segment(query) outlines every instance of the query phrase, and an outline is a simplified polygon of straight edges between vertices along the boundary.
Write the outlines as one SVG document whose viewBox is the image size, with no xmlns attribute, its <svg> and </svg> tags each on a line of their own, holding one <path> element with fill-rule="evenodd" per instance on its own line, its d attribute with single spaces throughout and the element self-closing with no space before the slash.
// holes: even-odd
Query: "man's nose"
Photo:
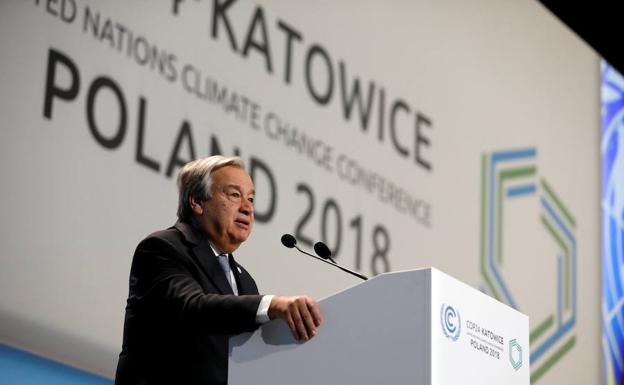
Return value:
<svg viewBox="0 0 624 385">
<path fill-rule="evenodd" d="M 253 205 L 252 203 L 244 199 L 239 210 L 243 214 L 251 216 L 254 210 Z"/>
</svg>

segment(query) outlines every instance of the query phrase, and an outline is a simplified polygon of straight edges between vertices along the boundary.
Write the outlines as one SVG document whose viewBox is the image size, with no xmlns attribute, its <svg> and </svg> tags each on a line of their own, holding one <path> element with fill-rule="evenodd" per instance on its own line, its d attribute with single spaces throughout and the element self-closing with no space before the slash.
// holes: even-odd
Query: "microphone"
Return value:
<svg viewBox="0 0 624 385">
<path fill-rule="evenodd" d="M 284 234 L 281 238 L 281 242 L 284 246 L 288 248 L 294 248 L 297 242 L 295 238 L 290 234 Z"/>
<path fill-rule="evenodd" d="M 325 243 L 319 241 L 319 242 L 315 243 L 314 246 L 314 250 L 317 255 L 324 259 L 328 259 L 329 260 L 335 264 L 337 264 L 331 257 L 331 251 Z"/>
<path fill-rule="evenodd" d="M 360 274 L 343 267 L 335 263 L 331 257 L 331 252 L 325 244 L 321 242 L 317 242 L 314 247 L 315 251 L 320 256 L 316 256 L 302 250 L 296 245 L 297 241 L 296 241 L 295 237 L 290 234 L 284 234 L 281 238 L 281 242 L 285 247 L 290 248 L 295 248 L 300 252 L 307 255 L 326 263 L 336 267 L 346 272 L 364 280 L 369 279 L 365 276 Z M 333 261 L 331 262 L 327 261 L 326 259 Z"/>
</svg>

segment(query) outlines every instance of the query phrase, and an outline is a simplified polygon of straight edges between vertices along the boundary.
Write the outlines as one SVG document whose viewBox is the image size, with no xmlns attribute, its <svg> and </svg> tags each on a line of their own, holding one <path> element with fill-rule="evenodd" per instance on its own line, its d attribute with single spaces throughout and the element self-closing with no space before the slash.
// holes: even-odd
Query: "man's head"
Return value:
<svg viewBox="0 0 624 385">
<path fill-rule="evenodd" d="M 194 224 L 206 233 L 215 246 L 222 252 L 229 253 L 237 249 L 248 237 L 253 227 L 254 215 L 253 201 L 255 192 L 252 180 L 245 170 L 243 161 L 237 157 L 226 157 L 218 155 L 200 159 L 187 163 L 180 171 L 177 182 L 179 191 L 178 218 L 183 221 Z"/>
</svg>

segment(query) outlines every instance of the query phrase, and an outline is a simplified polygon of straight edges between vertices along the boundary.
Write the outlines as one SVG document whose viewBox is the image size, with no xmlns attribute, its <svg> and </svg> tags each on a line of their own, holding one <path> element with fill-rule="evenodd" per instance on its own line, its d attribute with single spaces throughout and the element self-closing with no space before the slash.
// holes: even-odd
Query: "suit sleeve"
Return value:
<svg viewBox="0 0 624 385">
<path fill-rule="evenodd" d="M 157 237 L 149 237 L 138 245 L 133 258 L 130 279 L 130 293 L 127 306 L 134 309 L 136 313 L 158 317 L 159 322 L 169 322 L 192 328 L 198 328 L 210 334 L 234 334 L 254 330 L 257 326 L 255 319 L 257 310 L 262 297 L 258 295 L 226 295 L 214 293 L 205 293 L 199 283 L 193 276 L 188 260 L 170 241 Z"/>
</svg>

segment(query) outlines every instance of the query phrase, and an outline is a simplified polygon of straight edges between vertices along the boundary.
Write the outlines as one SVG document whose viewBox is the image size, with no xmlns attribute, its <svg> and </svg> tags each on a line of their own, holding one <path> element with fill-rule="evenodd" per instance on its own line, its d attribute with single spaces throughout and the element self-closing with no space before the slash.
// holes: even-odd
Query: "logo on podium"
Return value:
<svg viewBox="0 0 624 385">
<path fill-rule="evenodd" d="M 522 353 L 522 349 L 516 339 L 509 340 L 509 359 L 512 366 L 516 371 L 521 367 L 523 362 Z"/>
<path fill-rule="evenodd" d="M 461 329 L 461 320 L 459 312 L 449 305 L 442 304 L 441 309 L 440 316 L 442 329 L 446 337 L 454 341 L 457 341 L 460 335 Z"/>
</svg>

